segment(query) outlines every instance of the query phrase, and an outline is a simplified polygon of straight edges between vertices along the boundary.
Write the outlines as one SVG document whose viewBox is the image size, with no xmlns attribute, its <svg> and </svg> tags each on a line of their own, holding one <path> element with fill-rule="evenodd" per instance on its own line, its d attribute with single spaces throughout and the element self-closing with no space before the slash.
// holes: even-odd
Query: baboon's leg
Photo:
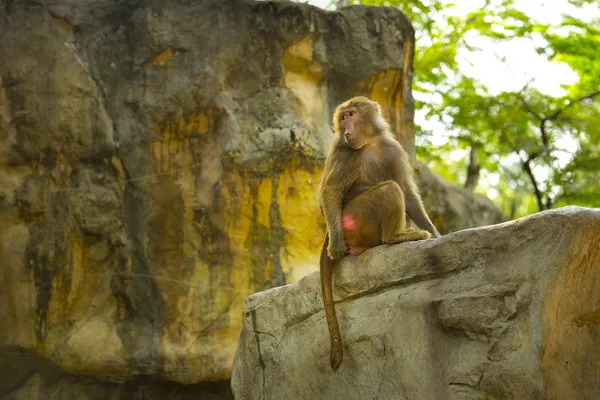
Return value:
<svg viewBox="0 0 600 400">
<path fill-rule="evenodd" d="M 381 213 L 385 214 L 381 216 L 381 239 L 383 244 L 395 243 L 395 241 L 406 229 L 406 221 L 404 197 L 402 190 L 396 182 L 392 182 L 384 187 L 387 192 L 387 203 Z"/>
<path fill-rule="evenodd" d="M 362 217 L 359 221 L 363 229 L 358 231 L 360 233 L 368 231 L 370 240 L 365 239 L 366 234 L 363 234 L 359 243 L 363 244 L 362 248 L 357 250 L 362 250 L 382 244 L 389 244 L 406 242 L 416 240 L 428 239 L 431 235 L 427 232 L 422 230 L 408 231 L 406 225 L 406 210 L 404 200 L 404 194 L 397 183 L 394 181 L 385 181 L 362 193 L 354 199 L 357 203 L 353 206 L 358 210 L 358 215 Z M 359 212 L 362 208 L 363 212 Z"/>
<path fill-rule="evenodd" d="M 391 244 L 400 243 L 408 241 L 422 240 L 431 237 L 430 233 L 422 230 L 410 231 L 407 230 L 405 207 L 405 200 L 403 192 L 396 182 L 391 182 L 386 185 L 381 187 L 382 195 L 385 199 L 385 203 L 379 203 L 386 206 L 382 208 L 381 223 L 381 239 L 382 244 Z"/>
<path fill-rule="evenodd" d="M 344 207 L 342 221 L 345 242 L 350 254 L 359 254 L 370 248 L 383 244 L 382 227 L 382 221 L 397 218 L 397 212 L 398 204 L 402 199 L 396 198 L 400 191 L 398 185 L 394 181 L 385 181 L 361 193 L 353 199 Z"/>
</svg>

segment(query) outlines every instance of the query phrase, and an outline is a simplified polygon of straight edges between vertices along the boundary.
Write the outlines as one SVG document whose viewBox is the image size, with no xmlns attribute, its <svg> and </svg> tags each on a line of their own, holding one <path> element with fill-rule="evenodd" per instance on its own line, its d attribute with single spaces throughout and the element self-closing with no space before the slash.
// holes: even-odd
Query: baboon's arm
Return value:
<svg viewBox="0 0 600 400">
<path fill-rule="evenodd" d="M 419 194 L 409 185 L 407 185 L 407 193 L 405 193 L 406 211 L 410 219 L 419 227 L 431 233 L 432 237 L 436 238 L 442 236 L 433 224 L 427 214 L 424 208 Z"/>
<path fill-rule="evenodd" d="M 408 160 L 408 155 L 401 146 L 394 147 L 394 151 L 396 152 L 398 161 L 395 167 L 395 179 L 402 189 L 405 199 L 406 212 L 408 216 L 418 227 L 431 233 L 433 238 L 442 237 L 429 218 L 425 210 L 416 184 L 412 174 L 413 170 Z"/>
</svg>

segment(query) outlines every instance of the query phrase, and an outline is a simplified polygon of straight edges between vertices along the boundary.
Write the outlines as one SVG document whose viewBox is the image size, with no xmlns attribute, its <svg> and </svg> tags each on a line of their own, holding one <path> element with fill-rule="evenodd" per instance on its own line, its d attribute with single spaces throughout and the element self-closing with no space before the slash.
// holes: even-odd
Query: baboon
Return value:
<svg viewBox="0 0 600 400">
<path fill-rule="evenodd" d="M 358 255 L 369 248 L 384 244 L 392 244 L 441 236 L 425 212 L 412 173 L 407 154 L 391 132 L 388 124 L 382 115 L 379 104 L 365 97 L 355 97 L 337 106 L 333 117 L 334 139 L 326 160 L 319 192 L 320 207 L 326 222 L 327 228 L 320 259 L 321 290 L 331 342 L 330 364 L 334 371 L 338 369 L 343 355 L 341 337 L 333 303 L 332 284 L 332 271 L 333 263 L 348 254 Z M 419 227 L 425 230 L 407 231 L 405 213 Z"/>
</svg>

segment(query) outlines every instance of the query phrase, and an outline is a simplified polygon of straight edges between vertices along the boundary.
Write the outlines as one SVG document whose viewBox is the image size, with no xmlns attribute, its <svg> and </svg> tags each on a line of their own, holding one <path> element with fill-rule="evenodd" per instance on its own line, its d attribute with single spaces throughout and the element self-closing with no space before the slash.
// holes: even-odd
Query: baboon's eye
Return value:
<svg viewBox="0 0 600 400">
<path fill-rule="evenodd" d="M 343 122 L 344 121 L 347 119 L 347 115 L 346 114 L 342 114 L 340 118 Z"/>
<path fill-rule="evenodd" d="M 349 114 L 350 118 L 351 117 L 355 114 L 355 111 L 350 111 Z"/>
</svg>

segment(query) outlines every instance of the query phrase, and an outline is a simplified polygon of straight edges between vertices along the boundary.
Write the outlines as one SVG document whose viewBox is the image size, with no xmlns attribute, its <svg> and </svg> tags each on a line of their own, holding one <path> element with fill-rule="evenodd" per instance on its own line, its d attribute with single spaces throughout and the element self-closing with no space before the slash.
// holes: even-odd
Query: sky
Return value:
<svg viewBox="0 0 600 400">
<path fill-rule="evenodd" d="M 480 50 L 475 51 L 463 50 L 456 56 L 460 70 L 466 75 L 476 79 L 486 86 L 492 95 L 504 91 L 513 91 L 521 89 L 527 83 L 543 93 L 557 97 L 566 93 L 560 85 L 570 85 L 577 82 L 578 76 L 567 64 L 549 61 L 542 55 L 536 54 L 535 47 L 544 41 L 541 37 L 532 39 L 522 38 L 509 41 L 497 42 L 473 33 L 468 42 Z M 515 6 L 530 17 L 542 23 L 559 23 L 565 13 L 587 22 L 600 17 L 600 6 L 588 6 L 578 10 L 566 0 L 516 0 Z M 433 145 L 440 145 L 447 142 L 446 125 L 440 121 L 425 118 L 424 110 L 415 110 L 415 122 L 425 129 L 433 133 L 430 139 Z M 454 0 L 455 7 L 449 13 L 456 16 L 464 15 L 483 6 L 486 0 Z M 498 173 L 482 173 L 482 177 L 493 187 L 499 179 Z M 332 0 L 308 0 L 304 2 L 323 8 L 330 4 Z M 449 155 L 455 162 L 467 156 L 466 150 L 458 150 Z M 538 168 L 533 170 L 536 176 L 543 179 L 549 172 L 543 168 Z M 562 165 L 570 162 L 570 155 L 566 153 L 558 159 Z M 566 139 L 561 146 L 571 148 L 577 144 Z M 491 199 L 497 197 L 498 193 L 492 187 L 487 194 Z M 421 93 L 414 93 L 415 97 L 424 101 L 435 101 L 435 99 L 423 98 Z M 507 159 L 507 164 L 516 161 Z M 499 0 L 491 0 L 492 5 Z"/>
</svg>

